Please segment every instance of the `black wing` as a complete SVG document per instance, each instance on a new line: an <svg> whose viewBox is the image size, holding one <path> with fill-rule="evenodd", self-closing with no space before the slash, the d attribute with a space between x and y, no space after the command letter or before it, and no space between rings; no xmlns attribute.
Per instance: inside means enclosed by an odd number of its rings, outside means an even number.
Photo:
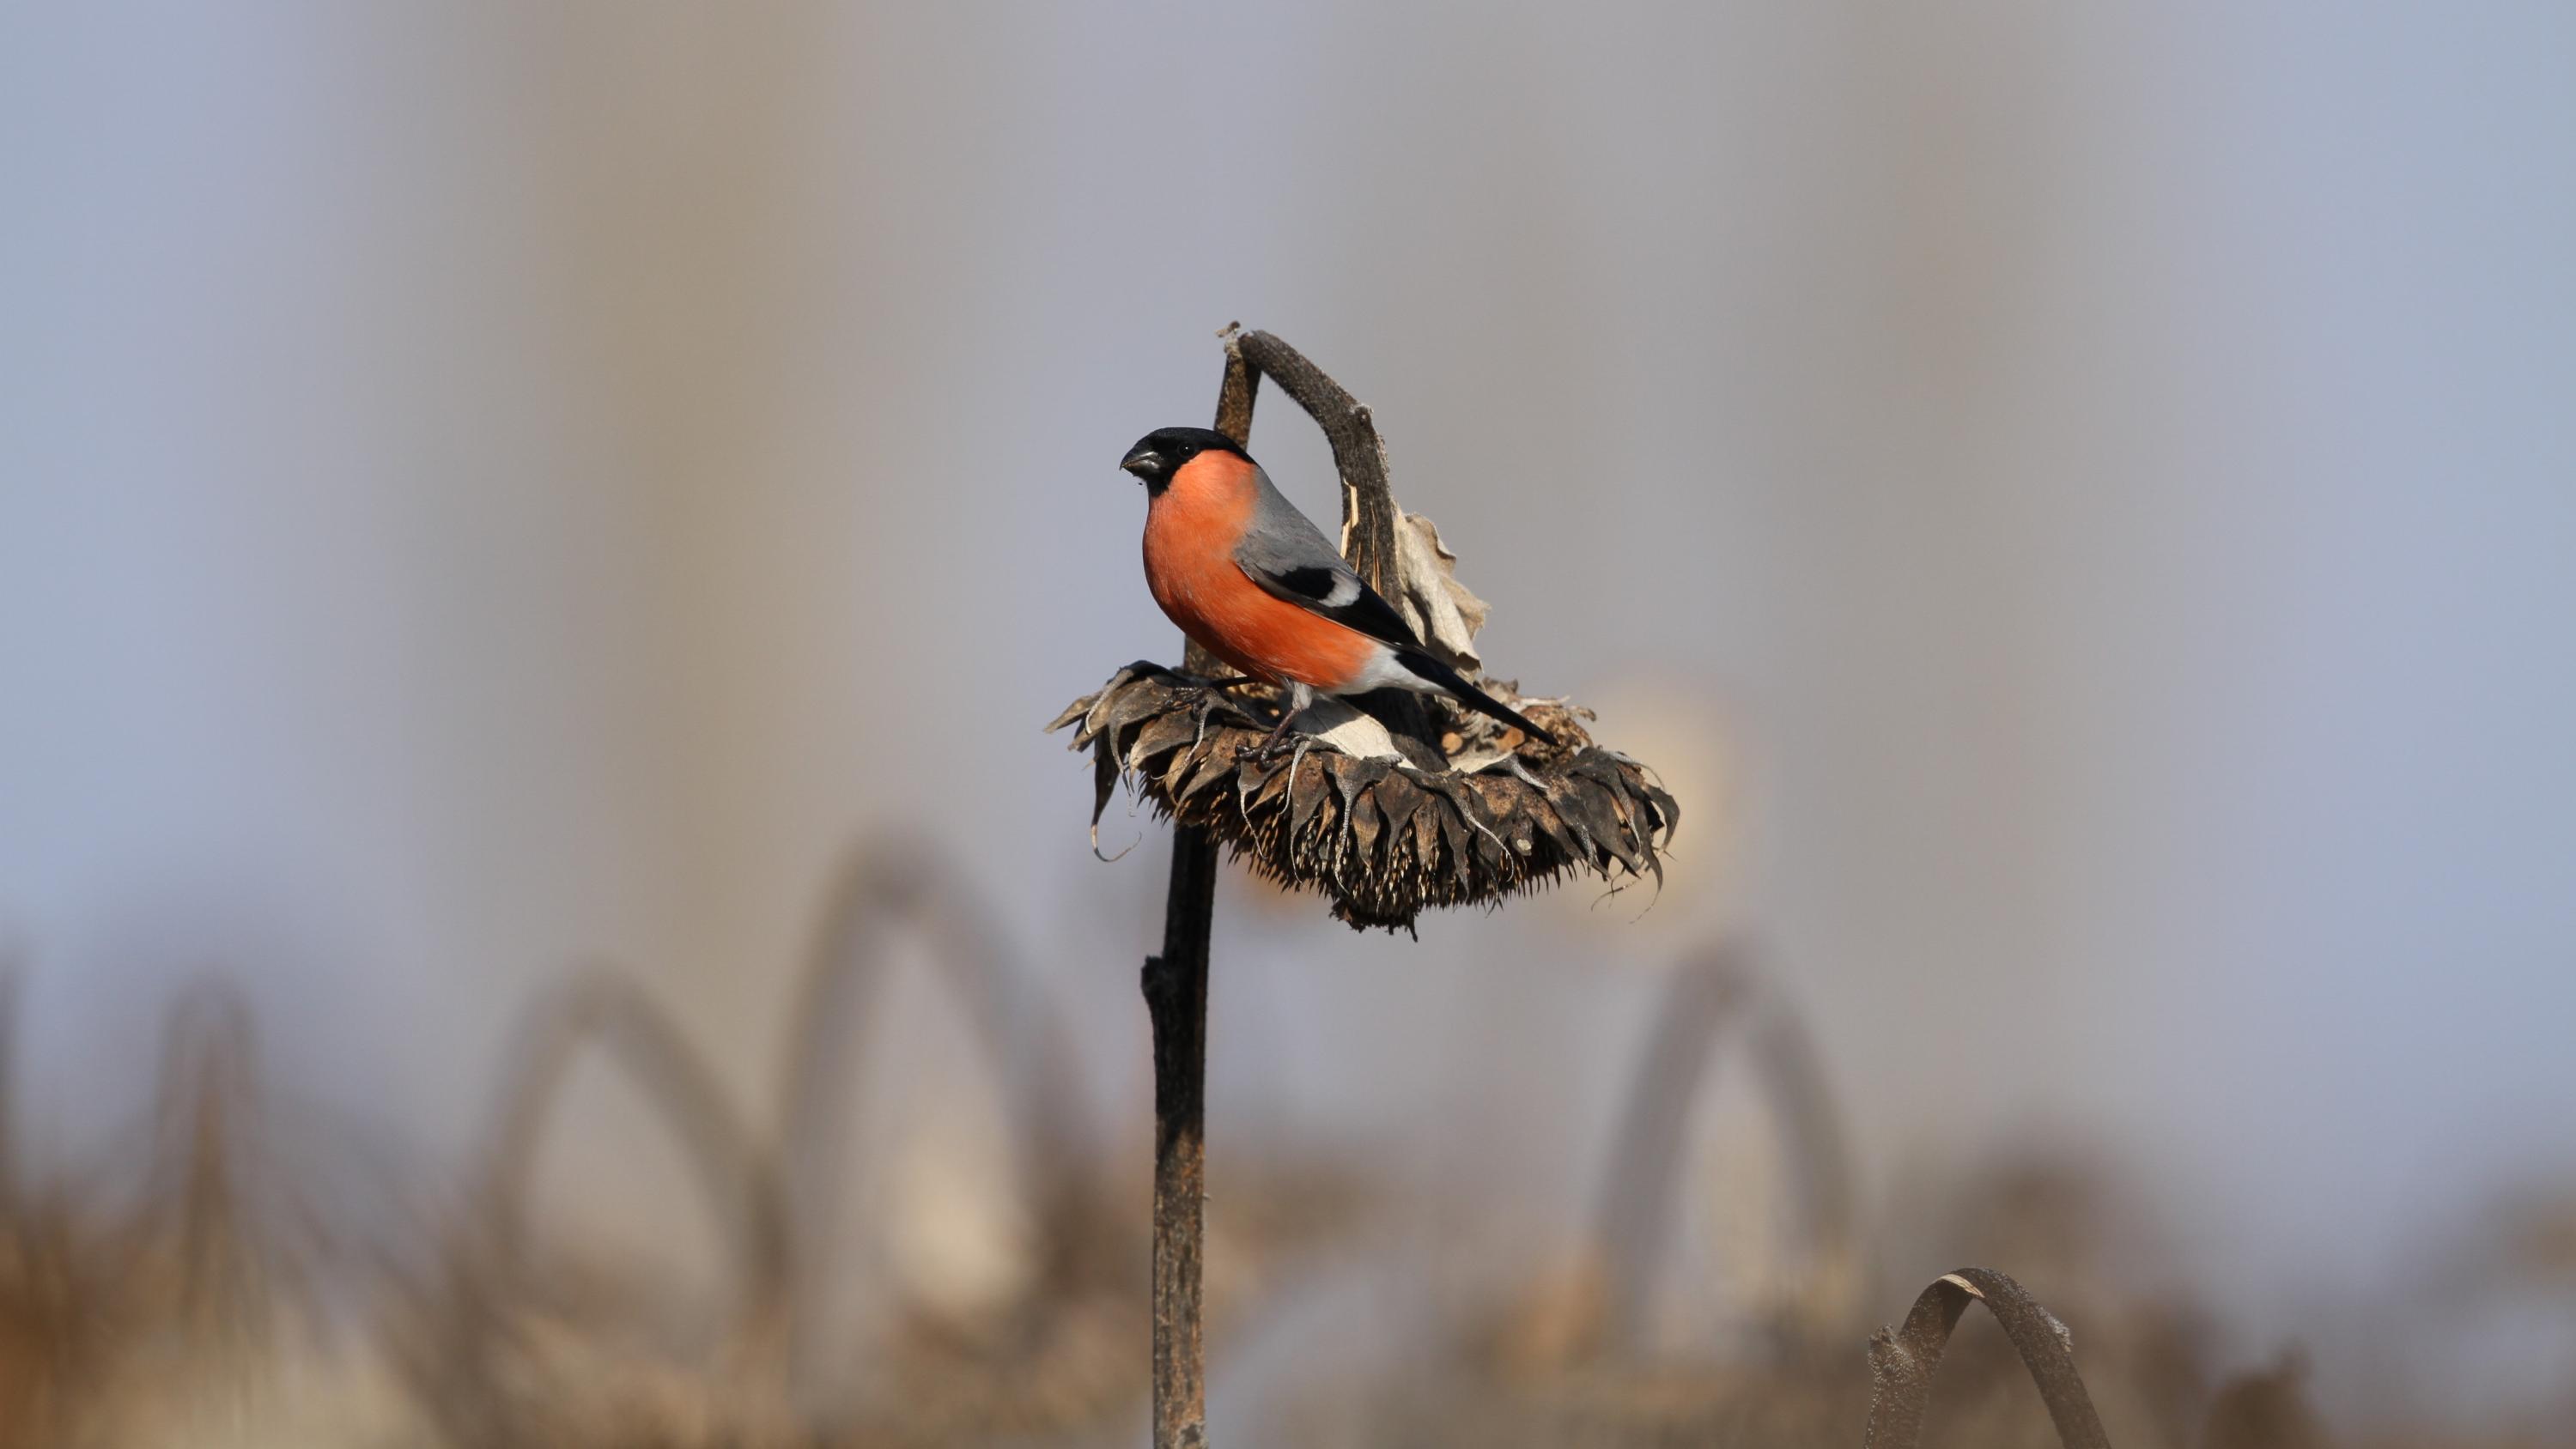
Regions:
<svg viewBox="0 0 2576 1449"><path fill-rule="evenodd" d="M1273 572L1238 554L1237 562L1251 580L1266 592L1398 649L1420 649L1420 642L1397 610L1365 584L1345 565L1301 565Z"/></svg>

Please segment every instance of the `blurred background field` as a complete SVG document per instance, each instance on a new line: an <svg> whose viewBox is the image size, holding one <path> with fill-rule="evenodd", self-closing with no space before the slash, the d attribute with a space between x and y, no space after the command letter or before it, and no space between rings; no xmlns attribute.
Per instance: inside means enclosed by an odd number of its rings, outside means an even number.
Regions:
<svg viewBox="0 0 2576 1449"><path fill-rule="evenodd" d="M1496 672L1597 706L1602 737L1658 765L1686 810L1670 883L1654 898L1577 889L1367 938L1240 877L1221 887L1212 1014L1213 1416L1227 1443L1859 1442L1869 1334L1949 1268L2002 1267L2064 1319L2116 1443L2561 1444L2576 1427L2576 200L2576 19L2550 6L1103 7L13 7L0 26L0 948L11 964L0 1239L0 1443L1113 1443L1141 1435L1146 1053L1134 969L1159 934L1166 831L1114 808L1091 858L1086 767L1038 727L1128 659L1178 654L1136 571L1141 502L1114 462L1149 427L1207 420L1227 320L1280 332L1376 409L1403 502L1435 518L1495 616L1481 643ZM1936 1442L2050 1442L1994 1326L1971 1318L1943 1374ZM1273 398L1253 449L1314 516L1335 507L1321 438Z"/></svg>

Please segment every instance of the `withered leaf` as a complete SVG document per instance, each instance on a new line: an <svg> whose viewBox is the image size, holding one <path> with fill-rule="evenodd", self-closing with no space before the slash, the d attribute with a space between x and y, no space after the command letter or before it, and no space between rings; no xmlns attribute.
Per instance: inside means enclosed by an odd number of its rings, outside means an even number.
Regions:
<svg viewBox="0 0 2576 1449"><path fill-rule="evenodd" d="M1638 802L1629 793L1627 782L1614 775L1600 785L1598 793L1621 838L1634 841L1644 825L1644 818Z"/></svg>
<svg viewBox="0 0 2576 1449"><path fill-rule="evenodd" d="M1484 818L1489 825L1497 820L1508 818L1516 812L1522 799L1528 793L1528 787L1515 778L1503 775L1467 775L1461 777L1463 786L1474 793L1484 811Z"/></svg>
<svg viewBox="0 0 2576 1449"><path fill-rule="evenodd" d="M1472 861L1488 872L1499 875L1510 870L1510 856L1495 830L1496 821L1483 795L1468 776L1447 776L1439 788L1449 805L1460 828L1458 839L1450 842L1453 858L1463 865Z"/></svg>
<svg viewBox="0 0 2576 1449"><path fill-rule="evenodd" d="M1109 711L1125 696L1129 686L1150 671L1150 666L1140 661L1121 668L1094 698L1093 705L1086 715L1085 728L1087 732L1096 734L1106 726Z"/></svg>
<svg viewBox="0 0 2576 1449"><path fill-rule="evenodd" d="M1319 796L1309 837L1316 842L1329 842L1337 833L1345 809L1337 803L1334 792L1326 788Z"/></svg>
<svg viewBox="0 0 2576 1449"><path fill-rule="evenodd" d="M1349 800L1348 827L1355 846L1355 863L1363 871L1370 869L1375 859L1375 845L1381 829L1381 816L1372 790L1365 788Z"/></svg>
<svg viewBox="0 0 2576 1449"><path fill-rule="evenodd" d="M1044 728L1043 733L1053 733L1087 715L1098 696L1090 695L1078 699Z"/></svg>
<svg viewBox="0 0 2576 1449"><path fill-rule="evenodd" d="M1411 833L1416 861L1426 872L1436 868L1439 857L1441 803L1436 796L1421 792L1417 798L1411 822Z"/></svg>
<svg viewBox="0 0 2576 1449"><path fill-rule="evenodd" d="M1358 794L1385 777L1393 767L1391 761L1343 757L1332 762L1337 789L1346 802L1355 800Z"/></svg>
<svg viewBox="0 0 2576 1449"><path fill-rule="evenodd" d="M1534 823L1561 861L1574 862L1586 859L1589 853L1580 844L1551 799L1535 796L1526 803L1525 816Z"/></svg>
<svg viewBox="0 0 2576 1449"><path fill-rule="evenodd" d="M1183 711L1154 716L1145 722L1125 756L1128 768L1143 772L1156 760L1188 743L1195 734L1194 721Z"/></svg>
<svg viewBox="0 0 2576 1449"><path fill-rule="evenodd" d="M1609 858L1594 839L1594 823L1584 806L1589 792L1579 787L1550 788L1548 800L1565 833L1574 839L1574 848L1567 853L1571 858L1598 866Z"/></svg>
<svg viewBox="0 0 2576 1449"><path fill-rule="evenodd" d="M1254 801L1254 809L1275 812L1289 786L1289 770L1279 769L1272 772L1264 781Z"/></svg>
<svg viewBox="0 0 2576 1449"><path fill-rule="evenodd" d="M1115 760L1104 747L1094 751L1095 806L1092 813L1090 832L1094 854L1098 854L1098 829L1107 805L1115 791L1120 772Z"/></svg>
<svg viewBox="0 0 2576 1449"><path fill-rule="evenodd" d="M1260 767L1247 760L1237 762L1236 793L1238 815L1248 828L1252 823L1252 805L1256 794L1269 778Z"/></svg>
<svg viewBox="0 0 2576 1449"><path fill-rule="evenodd" d="M1211 735L1211 739L1201 752L1198 765L1176 796L1179 802L1186 805L1212 785L1225 779L1232 773L1234 766L1229 745Z"/></svg>
<svg viewBox="0 0 2576 1449"><path fill-rule="evenodd" d="M1461 868L1471 857L1466 843L1468 834L1456 802L1443 793L1436 796L1424 813L1432 817L1437 828L1438 841L1453 872Z"/></svg>
<svg viewBox="0 0 2576 1449"><path fill-rule="evenodd" d="M1473 647L1473 639L1490 609L1456 578L1457 555L1442 544L1435 525L1428 518L1399 510L1396 525L1395 587L1392 596L1420 638L1454 662L1473 668L1479 661Z"/></svg>
<svg viewBox="0 0 2576 1449"><path fill-rule="evenodd" d="M1168 701L1166 692L1147 682L1138 682L1107 698L1106 707L1101 713L1102 724L1099 733L1106 737L1120 757L1132 761L1131 746L1144 727L1159 717Z"/></svg>
<svg viewBox="0 0 2576 1449"><path fill-rule="evenodd" d="M1677 800L1666 790L1649 782L1645 787L1647 798L1655 808L1662 833L1662 845L1668 849L1677 835L1679 809Z"/></svg>
<svg viewBox="0 0 2576 1449"><path fill-rule="evenodd" d="M1192 751L1190 740L1185 740L1171 754L1169 762L1162 772L1159 782L1162 794L1168 799L1180 801L1183 797L1182 785L1195 767L1204 762Z"/></svg>
<svg viewBox="0 0 2576 1449"><path fill-rule="evenodd" d="M1423 793L1410 776L1401 771L1392 770L1374 787L1378 805L1392 828L1408 824Z"/></svg>
<svg viewBox="0 0 2576 1449"><path fill-rule="evenodd" d="M1625 839L1625 831L1604 791L1577 789L1564 790L1552 796L1553 802L1591 848L1608 853L1634 871L1637 864L1634 850Z"/></svg>
<svg viewBox="0 0 2576 1449"><path fill-rule="evenodd" d="M1309 760L1291 788L1290 829L1292 834L1302 833L1316 814L1328 792L1326 764L1320 760Z"/></svg>

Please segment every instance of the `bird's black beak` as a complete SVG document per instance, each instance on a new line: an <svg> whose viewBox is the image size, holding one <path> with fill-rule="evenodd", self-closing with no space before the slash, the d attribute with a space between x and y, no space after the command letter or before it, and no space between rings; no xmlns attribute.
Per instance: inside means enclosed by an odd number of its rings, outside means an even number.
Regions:
<svg viewBox="0 0 2576 1449"><path fill-rule="evenodd" d="M1121 461L1120 468L1150 484L1160 480L1166 470L1166 461L1160 452L1148 445L1140 444Z"/></svg>

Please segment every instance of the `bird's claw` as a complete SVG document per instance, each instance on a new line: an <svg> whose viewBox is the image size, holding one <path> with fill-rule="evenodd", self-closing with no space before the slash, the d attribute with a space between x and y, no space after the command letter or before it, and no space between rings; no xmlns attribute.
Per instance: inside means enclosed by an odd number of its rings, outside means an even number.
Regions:
<svg viewBox="0 0 2576 1449"><path fill-rule="evenodd" d="M1231 686L1245 681L1232 677L1209 679L1174 671L1171 675L1173 698L1186 704L1193 709L1202 712L1219 707L1240 707L1224 693Z"/></svg>
<svg viewBox="0 0 2576 1449"><path fill-rule="evenodd" d="M1172 698L1190 708L1203 732L1210 714L1221 708L1241 711L1241 706L1223 692L1234 685L1253 682L1239 677L1208 679L1176 673L1172 677L1177 681L1172 690Z"/></svg>
<svg viewBox="0 0 2576 1449"><path fill-rule="evenodd" d="M1257 744L1249 744L1238 747L1237 759L1266 767L1273 765L1307 743L1306 737L1291 735Z"/></svg>

